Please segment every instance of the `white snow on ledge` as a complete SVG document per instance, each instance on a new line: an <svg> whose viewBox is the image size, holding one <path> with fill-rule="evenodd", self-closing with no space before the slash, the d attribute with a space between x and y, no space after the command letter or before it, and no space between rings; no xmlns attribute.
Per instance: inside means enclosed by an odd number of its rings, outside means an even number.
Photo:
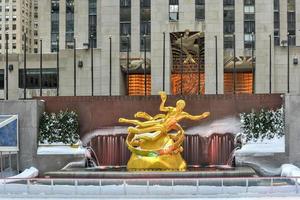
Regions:
<svg viewBox="0 0 300 200"><path fill-rule="evenodd" d="M6 183L14 182L19 181L16 179L26 179L33 178L37 177L39 173L38 169L35 168L35 167L31 167L28 169L26 169L21 173L15 176L10 177L5 180L5 184ZM4 183L4 179L2 179L1 181L0 179L0 184L3 183Z"/></svg>
<svg viewBox="0 0 300 200"><path fill-rule="evenodd" d="M245 155L249 154L260 155L268 155L276 153L284 153L285 151L285 138L284 136L280 138L274 138L270 140L264 139L266 140L254 142L250 142L244 145L241 149L236 151L236 155Z"/></svg>
<svg viewBox="0 0 300 200"><path fill-rule="evenodd" d="M39 146L37 150L37 155L85 155L85 148L81 147L76 147L76 148L66 145L42 145L44 146Z"/></svg>

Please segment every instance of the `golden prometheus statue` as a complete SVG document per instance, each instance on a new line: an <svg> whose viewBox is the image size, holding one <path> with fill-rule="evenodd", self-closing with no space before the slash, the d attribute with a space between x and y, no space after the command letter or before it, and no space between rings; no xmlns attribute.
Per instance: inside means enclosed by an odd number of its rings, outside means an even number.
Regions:
<svg viewBox="0 0 300 200"><path fill-rule="evenodd" d="M183 150L182 144L184 140L184 129L177 123L183 119L198 120L208 117L211 113L207 112L200 115L193 116L182 110L185 108L185 100L178 100L175 107L166 107L165 104L167 97L166 92L160 92L161 101L160 107L160 111L166 114L158 114L153 117L144 112L138 112L133 116L136 118L140 118L144 119L143 121L120 118L119 123L127 123L135 125L135 127L128 127L128 135L126 139L127 146L132 153L131 157L127 164L127 170L168 170L172 171L174 170L185 171L187 166L186 163L180 154Z"/></svg>

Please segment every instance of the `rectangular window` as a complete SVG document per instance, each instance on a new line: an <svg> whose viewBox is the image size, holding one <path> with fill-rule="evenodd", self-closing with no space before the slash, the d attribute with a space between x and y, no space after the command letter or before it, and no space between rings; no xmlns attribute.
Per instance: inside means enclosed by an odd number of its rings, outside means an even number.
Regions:
<svg viewBox="0 0 300 200"><path fill-rule="evenodd" d="M59 0L51 0L51 52L56 52L58 50L57 47L57 40L59 37Z"/></svg>
<svg viewBox="0 0 300 200"><path fill-rule="evenodd" d="M129 47L129 51L131 47L130 43L131 43L130 39L131 31L131 0L120 0L120 51L123 52L127 51Z"/></svg>
<svg viewBox="0 0 300 200"><path fill-rule="evenodd" d="M223 0L223 5L226 6L234 6L235 5L234 0Z"/></svg>
<svg viewBox="0 0 300 200"><path fill-rule="evenodd" d="M49 89L58 87L57 86L57 73L55 68L44 68L42 69L43 71L42 88ZM26 72L26 85L28 89L38 89L39 87L40 70L38 69L27 69ZM24 73L24 69L19 69L19 88L24 88L24 83L23 79Z"/></svg>
<svg viewBox="0 0 300 200"><path fill-rule="evenodd" d="M196 20L204 20L205 18L205 0L196 0L195 5L195 16Z"/></svg>
<svg viewBox="0 0 300 200"><path fill-rule="evenodd" d="M274 0L274 44L275 46L279 46L280 44L280 4L279 0Z"/></svg>
<svg viewBox="0 0 300 200"><path fill-rule="evenodd" d="M65 34L66 40L65 39L66 44L66 48L69 49L73 49L74 45L74 0L66 0L66 36Z"/></svg>
<svg viewBox="0 0 300 200"><path fill-rule="evenodd" d="M98 47L97 46L97 0L89 0L89 29L90 45L94 48Z"/></svg>
<svg viewBox="0 0 300 200"><path fill-rule="evenodd" d="M0 69L0 90L3 90L4 88L4 69Z"/></svg>
<svg viewBox="0 0 300 200"><path fill-rule="evenodd" d="M120 7L131 7L131 0L120 0Z"/></svg>
<svg viewBox="0 0 300 200"><path fill-rule="evenodd" d="M223 0L223 23L224 41L224 49L231 49L234 47L233 40L233 35L235 31L235 7L234 0Z"/></svg>
<svg viewBox="0 0 300 200"><path fill-rule="evenodd" d="M179 0L169 0L169 20L172 21L178 21L179 19Z"/></svg>
<svg viewBox="0 0 300 200"><path fill-rule="evenodd" d="M296 43L296 15L295 4L295 0L288 0L288 10L287 14L288 26L289 40L289 44L294 46Z"/></svg>
<svg viewBox="0 0 300 200"><path fill-rule="evenodd" d="M140 51L150 51L151 49L151 0L141 0L140 3L140 44ZM145 48L146 46L146 50Z"/></svg>
<svg viewBox="0 0 300 200"><path fill-rule="evenodd" d="M233 49L234 48L233 45L233 36L224 36L224 48L227 49Z"/></svg>
<svg viewBox="0 0 300 200"><path fill-rule="evenodd" d="M255 48L254 40L255 26L255 0L244 0L244 48L247 49Z"/></svg>

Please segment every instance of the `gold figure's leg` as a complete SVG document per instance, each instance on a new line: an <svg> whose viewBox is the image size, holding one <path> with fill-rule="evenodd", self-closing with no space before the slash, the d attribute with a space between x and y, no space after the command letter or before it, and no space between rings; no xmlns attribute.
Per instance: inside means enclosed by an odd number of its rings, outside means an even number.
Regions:
<svg viewBox="0 0 300 200"><path fill-rule="evenodd" d="M155 141L160 138L161 134L161 131L157 131L151 134L147 133L135 135L133 139L134 140L142 140L140 139L150 141Z"/></svg>
<svg viewBox="0 0 300 200"><path fill-rule="evenodd" d="M156 120L142 122L138 120L131 120L123 118L120 118L119 121L121 123L127 123L135 125L139 127L143 127L141 128L152 126L160 122L158 121L154 121Z"/></svg>
<svg viewBox="0 0 300 200"><path fill-rule="evenodd" d="M143 128L138 128L130 127L128 128L128 132L135 134L148 133L159 131L163 132L164 128L162 125L154 125L156 126L152 126Z"/></svg>

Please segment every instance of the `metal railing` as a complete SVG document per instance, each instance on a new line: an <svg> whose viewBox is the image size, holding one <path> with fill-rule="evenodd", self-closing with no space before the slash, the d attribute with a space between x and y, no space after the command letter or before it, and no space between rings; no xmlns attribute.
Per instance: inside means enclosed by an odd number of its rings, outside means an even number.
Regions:
<svg viewBox="0 0 300 200"><path fill-rule="evenodd" d="M0 178L5 178L5 176L4 174L6 169L7 169L11 172L15 171L16 173L19 172L19 153L15 151L0 151Z"/></svg>
<svg viewBox="0 0 300 200"><path fill-rule="evenodd" d="M7 195L36 196L34 195L55 196L140 196L216 196L227 196L239 194L241 196L278 196L283 195L294 196L299 195L299 190L298 179L300 182L300 177L235 177L229 178L225 177L223 178L217 178L177 179L77 179L59 178L55 179L49 178L19 179L0 179L0 196Z"/></svg>

